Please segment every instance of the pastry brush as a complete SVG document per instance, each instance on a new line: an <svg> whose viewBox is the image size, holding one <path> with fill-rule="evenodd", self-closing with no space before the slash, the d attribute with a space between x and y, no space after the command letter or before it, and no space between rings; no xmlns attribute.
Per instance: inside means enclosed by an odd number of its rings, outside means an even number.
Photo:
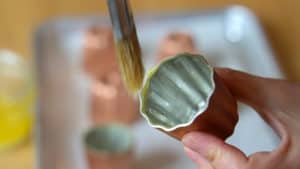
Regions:
<svg viewBox="0 0 300 169"><path fill-rule="evenodd" d="M125 85L128 91L133 95L137 93L141 86L143 81L144 75L144 67L142 61L140 45L139 43L135 25L134 20L130 6L127 0L107 0L110 15L113 28L115 43L117 51L118 61L121 74Z"/></svg>

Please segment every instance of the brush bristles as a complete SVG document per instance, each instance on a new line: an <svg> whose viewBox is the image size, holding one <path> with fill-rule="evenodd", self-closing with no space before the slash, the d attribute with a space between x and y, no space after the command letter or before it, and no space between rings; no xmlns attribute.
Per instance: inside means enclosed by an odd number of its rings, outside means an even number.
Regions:
<svg viewBox="0 0 300 169"><path fill-rule="evenodd" d="M137 38L130 38L124 40L118 41L117 45L118 51L118 59L120 71L121 72L124 83L128 91L133 95L135 95L140 88L143 82L144 74L144 69L141 57L141 50L138 43Z"/></svg>

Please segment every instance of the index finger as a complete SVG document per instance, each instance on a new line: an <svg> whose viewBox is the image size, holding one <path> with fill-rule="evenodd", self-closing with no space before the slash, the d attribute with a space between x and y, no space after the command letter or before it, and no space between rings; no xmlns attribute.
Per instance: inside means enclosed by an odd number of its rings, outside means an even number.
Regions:
<svg viewBox="0 0 300 169"><path fill-rule="evenodd" d="M229 69L217 68L215 70L220 77L233 95L240 101L254 108L281 136L285 133L282 125L281 118L283 114L281 110L286 107L283 107L284 103L282 100L287 100L284 99L287 87L286 86L286 82L282 80L278 80L267 78L263 78L255 76L242 72Z"/></svg>

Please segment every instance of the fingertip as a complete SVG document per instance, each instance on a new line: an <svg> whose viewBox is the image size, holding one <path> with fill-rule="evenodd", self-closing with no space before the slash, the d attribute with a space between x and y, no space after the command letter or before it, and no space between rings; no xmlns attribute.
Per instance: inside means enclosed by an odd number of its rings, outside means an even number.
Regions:
<svg viewBox="0 0 300 169"><path fill-rule="evenodd" d="M219 78L221 79L228 89L232 92L234 92L231 94L234 94L235 87L236 89L235 83L239 81L240 78L239 75L235 75L238 74L239 74L239 72L229 68L216 68L214 69Z"/></svg>
<svg viewBox="0 0 300 169"><path fill-rule="evenodd" d="M186 147L206 157L212 149L214 150L215 148L223 144L224 144L222 139L221 141L220 139L208 134L200 132L191 132L183 137L182 142L184 145Z"/></svg>
<svg viewBox="0 0 300 169"><path fill-rule="evenodd" d="M212 143L217 142L219 143L224 142L218 138L216 138L216 137L206 133L200 132L191 132L187 134L182 138L182 143L187 146L194 144L202 144L210 142Z"/></svg>
<svg viewBox="0 0 300 169"><path fill-rule="evenodd" d="M195 147L195 145L201 144L201 142L202 138L201 140L202 134L199 132L191 132L183 136L182 141L182 142L187 148L191 148Z"/></svg>
<svg viewBox="0 0 300 169"><path fill-rule="evenodd" d="M193 132L188 134L183 137L182 141L185 147L186 147L185 150L190 158L195 159L203 158L211 164L217 168L224 165L229 166L227 167L234 166L242 166L247 162L247 158L244 153L235 147L232 146L226 143L222 140L216 137L206 133L198 132Z"/></svg>
<svg viewBox="0 0 300 169"><path fill-rule="evenodd" d="M214 68L215 70L218 74L228 74L233 71L235 71L233 69L220 67L216 67Z"/></svg>
<svg viewBox="0 0 300 169"><path fill-rule="evenodd" d="M208 160L206 160L206 158L200 154L194 151L187 147L184 147L184 150L187 155L190 159L196 163L199 168L208 169L213 169L212 166Z"/></svg>
<svg viewBox="0 0 300 169"><path fill-rule="evenodd" d="M188 157L192 159L192 160L196 162L199 157L200 159L201 155L200 154L187 147L184 147L184 150Z"/></svg>
<svg viewBox="0 0 300 169"><path fill-rule="evenodd" d="M226 81L224 82L230 85L237 85L237 83L250 83L250 84L255 86L259 86L265 83L261 83L264 82L269 78L265 78L261 77L251 74L241 71L228 68L215 68L216 73L223 79Z"/></svg>
<svg viewBox="0 0 300 169"><path fill-rule="evenodd" d="M236 81L237 80L244 76L250 75L249 74L236 70L235 70L228 68L224 68L218 67L220 68L215 68L216 73L220 76L220 78L224 80L226 83L230 82L228 83L232 82L232 80Z"/></svg>
<svg viewBox="0 0 300 169"><path fill-rule="evenodd" d="M262 106L258 103L262 103L270 98L270 93L272 93L272 87L275 83L270 83L269 79L256 76L243 72L231 69L225 68L215 68L215 70L226 86L234 97L240 101L241 101L251 106L257 108L255 107Z"/></svg>
<svg viewBox="0 0 300 169"><path fill-rule="evenodd" d="M191 141L189 140L193 140L195 136L196 133L194 132L189 132L191 133L187 133L187 134L183 136L182 141L183 144L188 143Z"/></svg>

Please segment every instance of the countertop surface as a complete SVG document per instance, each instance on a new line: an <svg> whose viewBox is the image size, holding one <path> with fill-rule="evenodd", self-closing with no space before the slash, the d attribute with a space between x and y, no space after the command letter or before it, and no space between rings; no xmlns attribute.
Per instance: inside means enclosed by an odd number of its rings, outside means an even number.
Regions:
<svg viewBox="0 0 300 169"><path fill-rule="evenodd" d="M270 0L261 1L255 0L209 0L211 1L199 0L172 0L147 0L143 1L137 0L132 0L132 6L139 12L145 12L150 13L154 11L159 11L163 12L180 10L183 11L195 11L203 9L221 7L232 4L241 4L246 6L255 12L262 22L263 25L284 71L290 80L300 81L300 48L297 47L300 36L300 20L299 22L300 12L298 9L300 6L300 1L296 0L280 0L276 1ZM66 0L62 1L58 0L28 0L24 1L12 0L2 0L0 8L0 48L9 48L30 58L32 51L30 50L31 42L31 33L37 25L46 19L64 15L74 15L102 13L106 12L105 1L98 1L94 0L88 1L83 4L81 0ZM27 142L11 150L0 153L0 169L33 169L35 164L34 145L32 142Z"/></svg>

